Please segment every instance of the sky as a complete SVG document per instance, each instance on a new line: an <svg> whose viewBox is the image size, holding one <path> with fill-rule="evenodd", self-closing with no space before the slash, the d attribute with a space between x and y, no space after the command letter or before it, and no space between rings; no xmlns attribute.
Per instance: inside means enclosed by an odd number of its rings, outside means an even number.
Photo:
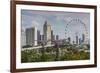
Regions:
<svg viewBox="0 0 100 73"><path fill-rule="evenodd" d="M71 37L74 41L75 39L76 34L75 36L76 32L77 34L80 38L82 37L82 33L85 33L86 31L88 32L88 36L87 36L89 39L90 35L90 15L89 13L85 13L84 11L84 13L80 12L81 13L77 12L70 12L56 11L58 12L54 11L44 11L28 10L21 10L21 26L22 30L25 30L26 28L33 27L37 27L38 31L39 29L42 35L43 33L43 26L45 21L49 22L47 23L51 25L51 29L53 30L54 35L59 35L59 38L62 39L69 37ZM83 22L85 25L85 26L82 24ZM82 23L79 22L81 21Z"/></svg>

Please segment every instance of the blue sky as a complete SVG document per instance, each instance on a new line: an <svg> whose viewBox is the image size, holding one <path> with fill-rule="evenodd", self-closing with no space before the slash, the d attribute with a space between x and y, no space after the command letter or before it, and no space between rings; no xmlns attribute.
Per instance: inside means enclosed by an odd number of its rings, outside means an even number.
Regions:
<svg viewBox="0 0 100 73"><path fill-rule="evenodd" d="M81 39L82 32L83 34L85 31L84 24L83 26L80 22L76 21L72 21L69 25L68 23L73 19L80 19L85 25L86 23L86 28L88 33L88 37L90 37L90 14L88 13L84 13L80 12L82 13L76 12L62 12L58 11L60 12L50 11L42 11L26 10L21 10L21 22L22 20L21 25L23 30L25 30L27 28L35 26L36 27L41 31L41 34L43 34L43 26L45 21L49 22L47 23L51 25L51 29L52 29L55 35L59 35L60 40L61 39L64 39L65 37L65 36L70 37L74 40L75 34L76 32ZM64 34L67 33L66 35Z"/></svg>

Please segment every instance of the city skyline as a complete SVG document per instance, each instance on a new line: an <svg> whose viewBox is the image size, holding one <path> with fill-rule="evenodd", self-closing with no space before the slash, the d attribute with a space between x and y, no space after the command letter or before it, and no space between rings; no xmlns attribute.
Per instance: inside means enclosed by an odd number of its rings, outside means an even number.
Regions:
<svg viewBox="0 0 100 73"><path fill-rule="evenodd" d="M78 33L79 38L83 38L80 36L83 34L84 30L83 25L80 25L82 24L74 21L68 25L68 28L65 28L67 26L68 22L69 22L73 19L76 19L77 18L83 21L84 22L85 22L87 28L88 36L89 38L90 34L89 32L90 30L90 21L89 23L90 19L90 14L88 13L80 13L72 12L74 13L70 12L58 12L58 13L50 11L38 11L26 10L22 10L21 13L22 17L21 15L22 23L21 27L22 25L22 30L26 31L25 30L26 28L35 27L36 27L38 28L36 29L41 31L40 34L43 34L43 26L45 21L49 22L47 23L51 25L51 30L53 30L54 35L59 35L60 40L61 39L64 39L65 37L65 31L67 29L68 32L66 32L67 33L67 37L71 37L74 41L75 39L75 38L76 35L74 34Z"/></svg>
<svg viewBox="0 0 100 73"><path fill-rule="evenodd" d="M22 40L23 43L22 44L24 47L26 45L31 46L35 46L40 45L40 42L44 41L46 41L44 42L49 41L45 44L49 45L55 43L52 41L57 40L59 40L59 35L54 35L53 30L51 30L51 25L47 23L47 21L44 22L43 30L43 34L40 34L41 31L36 29L38 28L36 27L34 27L26 28L25 31L22 31L22 38L21 36ZM54 37L55 36L57 37Z"/></svg>
<svg viewBox="0 0 100 73"><path fill-rule="evenodd" d="M59 39L59 35L55 35L53 32L53 30L51 30L51 25L47 23L49 22L45 21L44 23L43 30L44 31L43 34L40 34L41 31L36 29L38 28L36 27L34 27L26 28L24 33L24 31L22 31L22 37L21 35L22 40L21 38L22 42L22 46L28 45L29 46L35 46L39 45L37 46L41 45L41 41L42 43L45 42L47 46L48 45L55 44L53 43L57 41L60 42L61 44L61 41L63 45L63 43L76 44L86 44L85 39L86 39L85 34L82 34L81 37L83 38L79 38L79 37L76 32L75 40L71 40L73 39L70 37L69 37L65 39L66 38L62 39ZM89 42L88 43L89 45Z"/></svg>

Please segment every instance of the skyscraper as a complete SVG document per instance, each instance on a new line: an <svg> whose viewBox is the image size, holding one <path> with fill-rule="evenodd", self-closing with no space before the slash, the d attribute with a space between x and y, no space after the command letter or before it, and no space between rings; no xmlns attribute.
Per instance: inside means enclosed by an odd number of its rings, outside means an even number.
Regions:
<svg viewBox="0 0 100 73"><path fill-rule="evenodd" d="M59 36L57 34L56 36L56 40L59 40Z"/></svg>
<svg viewBox="0 0 100 73"><path fill-rule="evenodd" d="M25 32L22 28L21 33L21 47L25 46L26 44L26 37Z"/></svg>
<svg viewBox="0 0 100 73"><path fill-rule="evenodd" d="M44 37L44 41L47 41L46 45L47 44L51 44L51 25L46 22L48 21L45 21L43 28Z"/></svg>
<svg viewBox="0 0 100 73"><path fill-rule="evenodd" d="M79 40L79 44L82 44L82 41L80 37Z"/></svg>
<svg viewBox="0 0 100 73"><path fill-rule="evenodd" d="M44 41L44 35L41 35L41 41Z"/></svg>
<svg viewBox="0 0 100 73"><path fill-rule="evenodd" d="M82 34L82 43L86 42L85 41L85 34Z"/></svg>
<svg viewBox="0 0 100 73"><path fill-rule="evenodd" d="M72 38L68 37L68 41L69 45L71 43L71 39Z"/></svg>
<svg viewBox="0 0 100 73"><path fill-rule="evenodd" d="M36 46L37 44L37 28L33 27L29 28L27 28L26 31L26 45L32 46Z"/></svg>
<svg viewBox="0 0 100 73"><path fill-rule="evenodd" d="M78 44L78 36L76 32L76 44Z"/></svg>
<svg viewBox="0 0 100 73"><path fill-rule="evenodd" d="M55 39L55 37L53 33L53 30L51 30L51 41L54 41Z"/></svg>
<svg viewBox="0 0 100 73"><path fill-rule="evenodd" d="M44 35L40 34L40 40L41 42L44 41Z"/></svg>
<svg viewBox="0 0 100 73"><path fill-rule="evenodd" d="M37 30L37 43L40 44L41 38L40 32L41 31Z"/></svg>

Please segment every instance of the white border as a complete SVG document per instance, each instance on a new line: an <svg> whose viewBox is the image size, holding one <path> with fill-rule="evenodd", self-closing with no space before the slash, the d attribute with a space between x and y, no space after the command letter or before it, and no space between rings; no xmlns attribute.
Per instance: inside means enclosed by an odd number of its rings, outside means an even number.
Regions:
<svg viewBox="0 0 100 73"><path fill-rule="evenodd" d="M33 6L29 5L16 5L16 32L17 30L16 35L16 67L17 69L28 68L32 68L47 67L62 66L66 66L81 65L85 65L94 64L94 10L92 9L79 8L75 8L63 7L55 7L43 6L39 6L31 5ZM86 60L76 61L65 61L51 62L47 62L33 63L21 63L21 40L20 42L21 38L21 31L20 33L21 27L21 9L34 10L43 10L56 11L60 11L75 12L89 12L90 14L90 49L91 47L90 52L90 60Z"/></svg>

